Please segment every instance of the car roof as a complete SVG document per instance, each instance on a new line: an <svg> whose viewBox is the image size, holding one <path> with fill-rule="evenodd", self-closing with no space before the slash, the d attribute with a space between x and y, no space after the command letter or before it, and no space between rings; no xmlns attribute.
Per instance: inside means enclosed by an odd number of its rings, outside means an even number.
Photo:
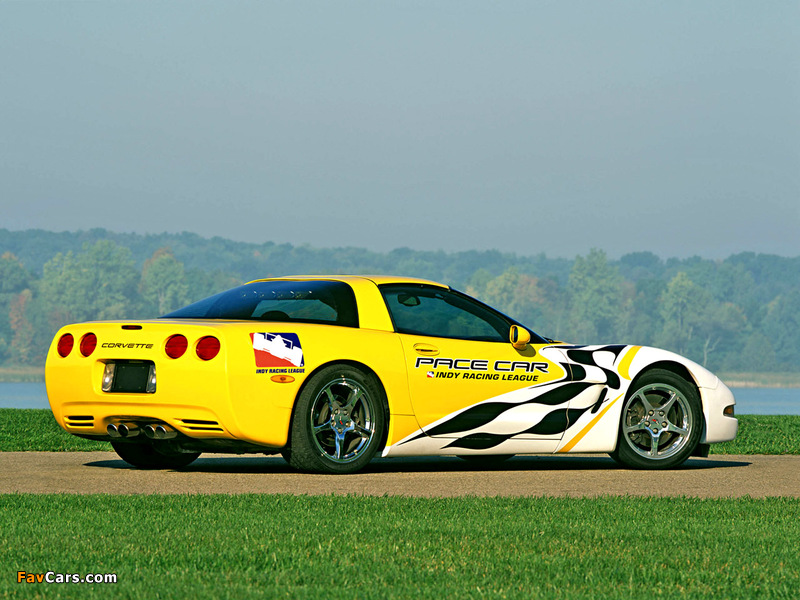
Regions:
<svg viewBox="0 0 800 600"><path fill-rule="evenodd" d="M428 285L445 288L449 288L446 285L426 279L408 277L385 275L298 275L296 276L288 276L259 279L253 281L310 280L317 280L350 282L367 280L371 281L377 285L390 284L405 284Z"/></svg>

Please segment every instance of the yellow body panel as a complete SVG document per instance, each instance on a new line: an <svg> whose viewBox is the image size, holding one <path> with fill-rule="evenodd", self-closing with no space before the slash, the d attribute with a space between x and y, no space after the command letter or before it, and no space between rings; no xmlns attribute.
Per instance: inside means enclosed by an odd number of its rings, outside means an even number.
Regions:
<svg viewBox="0 0 800 600"><path fill-rule="evenodd" d="M97 350L86 359L76 349L65 359L57 355L55 341L50 350L46 370L47 391L56 420L71 433L104 435L109 422L122 420L126 416L164 421L190 437L233 439L274 447L285 446L294 402L305 380L318 368L331 362L348 361L362 364L373 370L384 385L392 414L414 415L407 392L407 381L400 342L392 332L320 325L227 321L152 320L135 322L143 328L137 331L121 330L121 322L95 322L65 327L56 335L56 341L65 333L71 333L77 340L90 331L98 337ZM262 332L281 332L285 330L296 333L302 342L306 362L302 369L287 369L295 381L286 384L273 381L270 369L257 369L250 334ZM158 388L151 394L103 393L101 385L105 362L123 359L155 361ZM200 360L193 349L199 338L212 334L221 341L220 355L209 361ZM183 334L189 339L189 350L179 359L169 359L164 350L167 339L174 334ZM216 421L212 429L189 429L184 421ZM69 416L92 416L91 421L81 420L80 429L70 425Z"/></svg>

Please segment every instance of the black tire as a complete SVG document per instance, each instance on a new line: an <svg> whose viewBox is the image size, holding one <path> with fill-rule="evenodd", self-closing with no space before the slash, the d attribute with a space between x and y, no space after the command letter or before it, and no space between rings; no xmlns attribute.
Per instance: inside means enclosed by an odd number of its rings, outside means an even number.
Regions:
<svg viewBox="0 0 800 600"><path fill-rule="evenodd" d="M199 457L200 453L171 452L157 449L153 444L147 443L115 442L111 441L112 446L118 455L126 462L140 469L179 469L187 466Z"/></svg>
<svg viewBox="0 0 800 600"><path fill-rule="evenodd" d="M314 375L304 387L295 405L290 433L289 442L281 453L292 467L304 471L323 473L344 474L357 472L367 465L377 452L385 437L387 409L385 395L381 386L374 376L350 365L333 365L323 369Z"/></svg>
<svg viewBox="0 0 800 600"><path fill-rule="evenodd" d="M695 385L667 370L655 369L643 375L635 384L626 398L621 415L617 448L611 455L614 460L628 467L639 469L668 469L676 467L684 462L692 455L700 440L704 426L704 422L699 395Z"/></svg>

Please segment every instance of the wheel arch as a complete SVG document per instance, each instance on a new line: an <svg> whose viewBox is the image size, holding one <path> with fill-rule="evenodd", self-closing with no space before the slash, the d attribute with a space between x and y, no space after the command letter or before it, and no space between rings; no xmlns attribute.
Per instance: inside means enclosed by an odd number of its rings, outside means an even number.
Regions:
<svg viewBox="0 0 800 600"><path fill-rule="evenodd" d="M705 437L707 426L705 413L703 403L703 397L697 379L688 367L678 362L669 360L663 360L649 364L635 375L629 386L625 396L626 401L637 388L636 386L639 380L654 370L663 370L668 371L684 379L690 385L694 387L701 404L700 408L701 410L702 424L701 439ZM621 441L618 439L617 444Z"/></svg>
<svg viewBox="0 0 800 600"><path fill-rule="evenodd" d="M291 443L291 435L296 411L295 410L299 397L316 374L324 369L332 366L341 365L352 367L360 370L370 376L372 376L382 392L382 400L384 405L385 421L383 434L379 444L377 452L381 452L385 446L388 436L390 417L390 413L386 388L381 379L374 370L360 361L346 360L333 360L319 365L305 378L302 384L298 389L294 399L289 424L289 434L287 437L287 445Z"/></svg>

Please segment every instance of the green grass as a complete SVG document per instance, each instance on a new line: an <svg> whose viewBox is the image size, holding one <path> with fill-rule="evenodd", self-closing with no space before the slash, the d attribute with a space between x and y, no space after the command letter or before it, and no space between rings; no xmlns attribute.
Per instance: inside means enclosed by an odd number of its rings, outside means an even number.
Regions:
<svg viewBox="0 0 800 600"><path fill-rule="evenodd" d="M64 431L56 422L51 411L47 409L0 409L0 451L112 451L110 443L93 441L79 438Z"/></svg>
<svg viewBox="0 0 800 600"><path fill-rule="evenodd" d="M800 416L750 415L738 415L739 425L739 431L734 441L711 445L711 454L800 454Z"/></svg>
<svg viewBox="0 0 800 600"><path fill-rule="evenodd" d="M82 439L69 434L58 426L49 410L45 409L0 409L0 451L111 451L111 446L106 442L99 442ZM740 426L738 436L734 441L711 446L711 454L800 454L800 415L784 416L738 415Z"/></svg>
<svg viewBox="0 0 800 600"><path fill-rule="evenodd" d="M464 498L442 499L246 495L242 496L132 496L0 495L0 562L4 567L0 583L0 595L44 597L262 598L594 598L796 598L800 585L800 556L795 545L800 536L800 500L788 498L724 500L636 498ZM117 584L75 585L16 584L17 570L33 573L117 573Z"/></svg>

